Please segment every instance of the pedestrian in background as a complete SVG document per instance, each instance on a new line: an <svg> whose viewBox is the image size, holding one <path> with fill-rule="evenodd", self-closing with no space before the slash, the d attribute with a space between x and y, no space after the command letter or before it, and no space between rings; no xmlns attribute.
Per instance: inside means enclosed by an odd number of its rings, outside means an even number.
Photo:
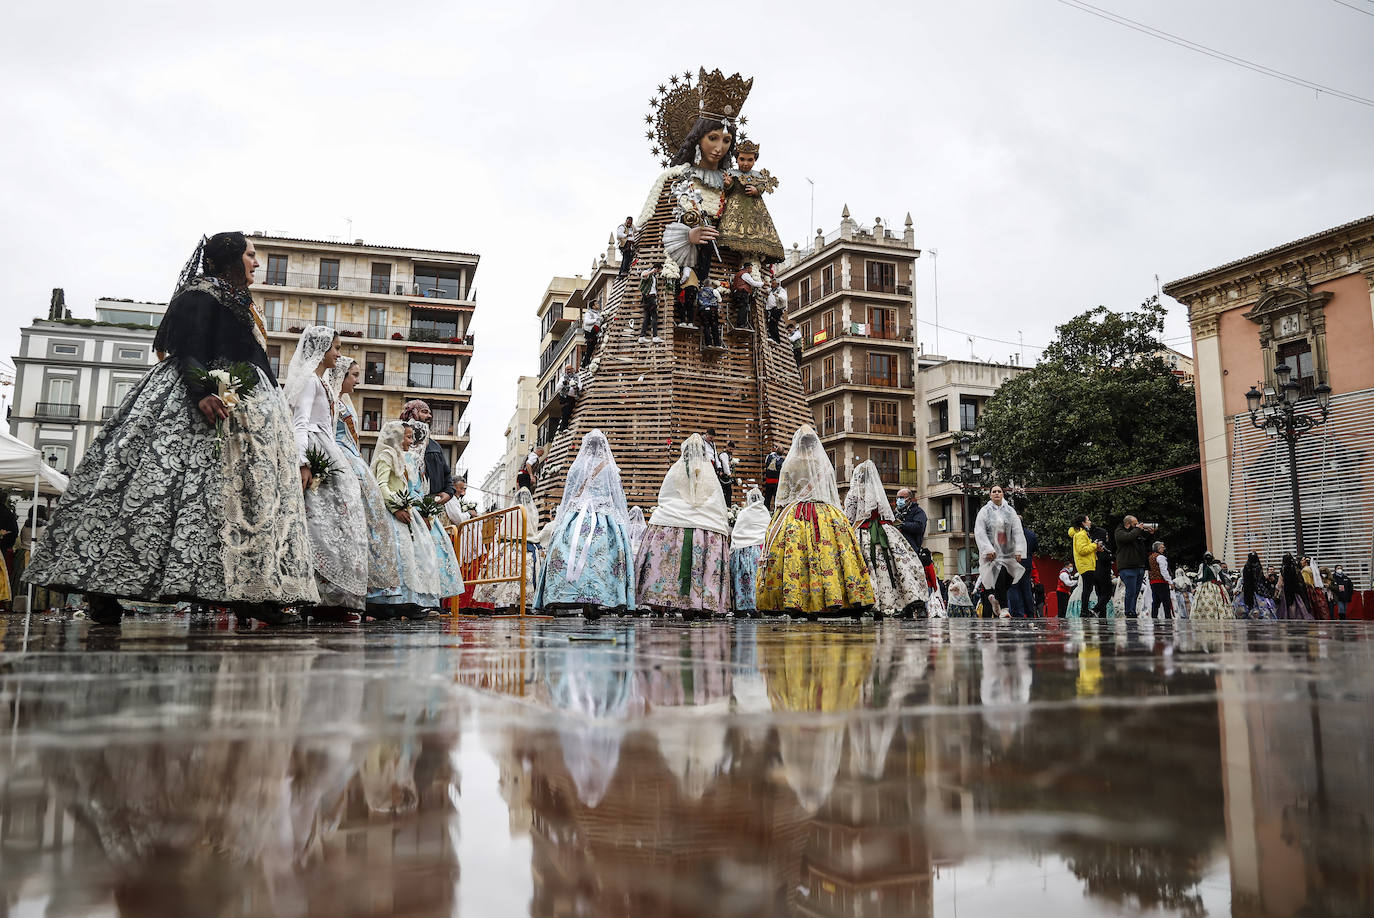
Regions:
<svg viewBox="0 0 1374 918"><path fill-rule="evenodd" d="M1150 539L1153 529L1140 526L1136 517L1132 515L1126 515L1115 533L1117 564L1119 574L1125 588L1124 613L1127 618L1137 618L1137 604L1146 574L1150 553Z"/></svg>
<svg viewBox="0 0 1374 918"><path fill-rule="evenodd" d="M1100 582L1097 575L1100 559L1106 552L1104 543L1093 536L1093 527L1089 515L1079 515L1068 532L1072 541L1074 564L1077 572L1082 581L1082 588L1080 600L1082 617L1103 617L1110 597L1110 562L1107 563L1107 578ZM1091 604L1093 590L1098 591L1098 604L1095 610Z"/></svg>
<svg viewBox="0 0 1374 918"><path fill-rule="evenodd" d="M1154 541L1147 565L1151 595L1150 618L1157 618L1159 609L1163 608L1165 618L1173 619L1174 611L1171 592L1171 574L1165 551L1166 545L1161 541Z"/></svg>
<svg viewBox="0 0 1374 918"><path fill-rule="evenodd" d="M1343 621L1347 619L1347 609L1349 604L1353 599L1354 583L1344 571L1342 565L1337 564L1331 578L1332 590L1338 618Z"/></svg>

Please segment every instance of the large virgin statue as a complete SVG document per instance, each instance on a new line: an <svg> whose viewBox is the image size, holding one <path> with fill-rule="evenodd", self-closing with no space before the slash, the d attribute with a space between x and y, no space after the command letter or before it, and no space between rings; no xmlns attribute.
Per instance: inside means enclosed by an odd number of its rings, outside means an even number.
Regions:
<svg viewBox="0 0 1374 918"><path fill-rule="evenodd" d="M682 443L694 434L714 433L717 444L735 443L737 494L762 478L762 459L773 445L789 442L795 429L811 420L791 346L762 333L770 266L783 259L783 250L764 201L778 183L766 172L752 168L760 149L741 135L741 110L754 80L703 69L697 75L676 73L655 94L645 127L664 170L654 181L637 223L632 268L611 277L608 264L588 288L603 306L600 337L581 377L583 390L570 425L548 435L547 469L534 495L547 506L556 505L583 434L600 428L617 456L629 505L654 506L660 486ZM658 338L659 327L672 328L672 335ZM723 299L733 308L727 318Z"/></svg>

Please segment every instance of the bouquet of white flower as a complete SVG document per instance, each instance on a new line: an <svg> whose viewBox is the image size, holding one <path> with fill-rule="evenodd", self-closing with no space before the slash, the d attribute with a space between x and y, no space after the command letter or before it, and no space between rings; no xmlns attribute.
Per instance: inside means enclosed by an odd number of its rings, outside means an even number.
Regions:
<svg viewBox="0 0 1374 918"><path fill-rule="evenodd" d="M255 392L259 379L256 368L244 361L224 367L207 370L196 368L189 369L186 374L187 381L199 389L211 389L230 414L230 421L241 402ZM225 420L217 420L215 424L217 435L215 449L216 458L220 455L225 435Z"/></svg>
<svg viewBox="0 0 1374 918"><path fill-rule="evenodd" d="M331 476L337 471L337 467L326 453L316 446L309 446L306 451L305 458L310 467L311 477L310 490L317 490L320 485L328 481Z"/></svg>

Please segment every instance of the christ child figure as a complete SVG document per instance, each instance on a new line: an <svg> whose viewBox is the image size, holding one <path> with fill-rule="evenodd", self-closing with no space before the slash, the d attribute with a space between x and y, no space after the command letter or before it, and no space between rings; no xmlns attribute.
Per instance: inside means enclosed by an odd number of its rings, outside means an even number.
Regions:
<svg viewBox="0 0 1374 918"><path fill-rule="evenodd" d="M739 168L727 170L724 178L726 199L720 221L718 243L747 256L752 256L764 265L780 262L784 257L783 247L762 195L776 190L778 182L768 171L754 169L761 147L748 139L739 141L734 151Z"/></svg>

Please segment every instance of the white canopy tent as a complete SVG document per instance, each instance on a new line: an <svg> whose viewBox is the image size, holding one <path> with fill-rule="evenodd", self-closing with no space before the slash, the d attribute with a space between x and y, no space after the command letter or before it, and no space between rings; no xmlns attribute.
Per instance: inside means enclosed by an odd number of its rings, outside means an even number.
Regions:
<svg viewBox="0 0 1374 918"><path fill-rule="evenodd" d="M40 452L4 431L0 431L0 488L27 491L31 490L35 507L40 496L61 496L68 484L67 477L48 466ZM33 589L30 584L26 607L26 633L28 618L32 614ZM36 517L31 524L31 540L36 534Z"/></svg>

